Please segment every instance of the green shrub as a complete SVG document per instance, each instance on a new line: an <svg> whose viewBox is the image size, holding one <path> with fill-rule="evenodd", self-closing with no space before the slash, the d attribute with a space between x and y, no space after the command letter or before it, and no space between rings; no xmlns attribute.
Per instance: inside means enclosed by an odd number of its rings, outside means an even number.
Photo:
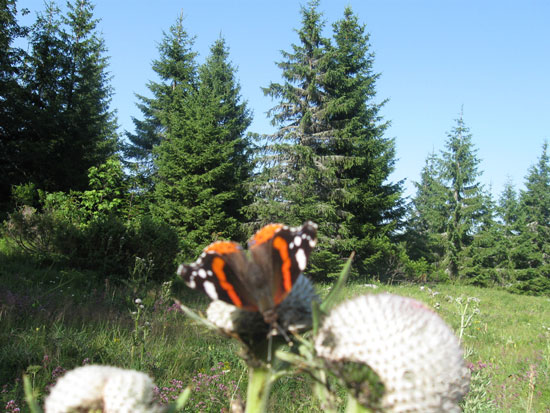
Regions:
<svg viewBox="0 0 550 413"><path fill-rule="evenodd" d="M518 270L516 272L518 281L511 286L510 291L514 293L536 295L550 295L550 264L537 269L533 268Z"/></svg>
<svg viewBox="0 0 550 413"><path fill-rule="evenodd" d="M40 213L33 208L25 206L14 212L4 224L4 234L12 243L27 254L42 261L52 262L75 268L96 271L100 276L120 280L127 279L135 264L136 258L147 259L151 268L150 275L152 280L161 281L170 278L175 270L175 260L178 250L178 240L176 232L166 224L146 216L137 218L133 221L126 222L114 215L104 215L92 219L85 225L77 225L63 215L60 210L47 209Z"/></svg>
<svg viewBox="0 0 550 413"><path fill-rule="evenodd" d="M75 250L65 252L70 258L70 263L78 268L95 270L107 276L117 275L123 277L126 275L128 267L128 253L127 249L128 237L128 231L125 225L119 218L110 215L94 219L90 221L89 225L80 230L79 235L79 242Z"/></svg>
<svg viewBox="0 0 550 413"><path fill-rule="evenodd" d="M152 261L153 267L151 274L153 280L162 281L171 278L175 271L175 261L178 251L178 237L176 231L172 229L169 225L159 220L144 216L135 221L131 227L128 247L131 252L131 259L135 259L135 257L146 258Z"/></svg>
<svg viewBox="0 0 550 413"><path fill-rule="evenodd" d="M20 206L25 205L33 206L37 205L38 199L38 192L34 183L30 182L29 183L17 185L12 186L12 199L15 203L16 206Z"/></svg>
<svg viewBox="0 0 550 413"><path fill-rule="evenodd" d="M4 235L23 251L32 256L41 259L48 259L57 261L61 258L66 258L64 254L66 249L61 246L75 237L77 232L75 228L65 219L50 211L39 213L33 208L28 206L24 206L9 215L9 219L3 224Z"/></svg>

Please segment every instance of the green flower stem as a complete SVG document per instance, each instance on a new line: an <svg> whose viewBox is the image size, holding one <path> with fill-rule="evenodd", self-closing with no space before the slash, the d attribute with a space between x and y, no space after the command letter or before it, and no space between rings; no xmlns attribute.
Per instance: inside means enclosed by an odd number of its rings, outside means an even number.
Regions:
<svg viewBox="0 0 550 413"><path fill-rule="evenodd" d="M25 399L30 409L31 413L42 413L42 410L38 404L36 395L35 391L32 386L31 382L28 376L24 374L23 378L24 386Z"/></svg>
<svg viewBox="0 0 550 413"><path fill-rule="evenodd" d="M249 366L249 380L247 392L247 400L245 413L262 413L266 411L271 385L273 381L271 380L272 374L271 370L264 366L257 367Z"/></svg>
<svg viewBox="0 0 550 413"><path fill-rule="evenodd" d="M346 409L346 413L369 413L373 411L361 405L352 395L348 393L348 399Z"/></svg>

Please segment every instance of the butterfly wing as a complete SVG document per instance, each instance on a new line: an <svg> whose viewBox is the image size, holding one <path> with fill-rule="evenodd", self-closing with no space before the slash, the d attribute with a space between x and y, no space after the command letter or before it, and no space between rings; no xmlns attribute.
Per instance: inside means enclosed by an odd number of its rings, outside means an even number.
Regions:
<svg viewBox="0 0 550 413"><path fill-rule="evenodd" d="M241 247L238 243L227 241L220 241L209 245L194 263L188 265L184 264L180 265L177 272L189 287L204 292L213 300L220 300L246 310L257 311L258 307L257 303L247 284L247 277L249 262Z"/></svg>
<svg viewBox="0 0 550 413"><path fill-rule="evenodd" d="M262 274L268 274L271 278L265 281L271 285L272 305L276 306L281 303L291 290L297 278L305 269L310 255L316 243L317 224L308 221L300 227L290 227L280 224L270 224L259 230L249 241L249 247L254 263L260 267Z"/></svg>

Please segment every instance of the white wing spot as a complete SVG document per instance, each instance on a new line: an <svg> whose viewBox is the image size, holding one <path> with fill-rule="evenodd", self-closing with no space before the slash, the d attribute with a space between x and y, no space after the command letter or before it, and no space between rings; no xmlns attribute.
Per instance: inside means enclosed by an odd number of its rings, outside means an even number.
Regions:
<svg viewBox="0 0 550 413"><path fill-rule="evenodd" d="M209 276L213 276L213 272L211 270L207 270L207 275Z"/></svg>
<svg viewBox="0 0 550 413"><path fill-rule="evenodd" d="M315 247L316 243L316 240L312 239L310 239L309 242L309 244L311 248Z"/></svg>
<svg viewBox="0 0 550 413"><path fill-rule="evenodd" d="M196 288L196 284L194 280L194 277L191 277L186 283L186 284L189 288L194 289Z"/></svg>
<svg viewBox="0 0 550 413"><path fill-rule="evenodd" d="M204 281L203 286L204 290L209 297L213 300L217 300L218 299L218 295L214 284L212 282L208 281Z"/></svg>
<svg viewBox="0 0 550 413"><path fill-rule="evenodd" d="M294 243L292 242L290 242L289 246L288 246L290 250L294 249Z"/></svg>
<svg viewBox="0 0 550 413"><path fill-rule="evenodd" d="M304 271L305 268L307 263L307 259L304 251L301 247L300 249L298 249L295 255L295 258L299 267L300 271Z"/></svg>
<svg viewBox="0 0 550 413"><path fill-rule="evenodd" d="M302 238L298 236L297 235L294 239L294 244L298 247L300 246L302 242Z"/></svg>
<svg viewBox="0 0 550 413"><path fill-rule="evenodd" d="M198 270L198 276L199 276L204 279L208 276L207 275L206 271L202 268Z"/></svg>
<svg viewBox="0 0 550 413"><path fill-rule="evenodd" d="M185 268L184 264L180 264L177 270L177 274L180 276L182 276L184 274L185 270Z"/></svg>

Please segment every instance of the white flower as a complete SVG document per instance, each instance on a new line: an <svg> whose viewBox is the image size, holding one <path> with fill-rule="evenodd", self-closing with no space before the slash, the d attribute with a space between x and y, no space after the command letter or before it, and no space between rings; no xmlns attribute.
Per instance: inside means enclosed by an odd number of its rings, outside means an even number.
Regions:
<svg viewBox="0 0 550 413"><path fill-rule="evenodd" d="M88 365L70 371L60 378L52 389L45 402L45 413L66 413L76 411L82 412L96 410L106 413L155 413L163 411L161 407L153 403L153 391L154 383L146 374L132 370L126 370L110 366Z"/></svg>
<svg viewBox="0 0 550 413"><path fill-rule="evenodd" d="M136 304L141 304L142 302L143 301L139 298L136 298L135 301Z"/></svg>
<svg viewBox="0 0 550 413"><path fill-rule="evenodd" d="M346 371L345 367L348 362L365 364L375 372L383 386L383 394L376 404L389 412L461 412L458 403L467 392L469 384L469 370L465 364L459 342L453 332L437 314L416 300L389 294L361 296L343 303L337 307L327 316L315 340L316 352L337 375ZM363 404L370 396L368 383L354 387L356 398Z"/></svg>

